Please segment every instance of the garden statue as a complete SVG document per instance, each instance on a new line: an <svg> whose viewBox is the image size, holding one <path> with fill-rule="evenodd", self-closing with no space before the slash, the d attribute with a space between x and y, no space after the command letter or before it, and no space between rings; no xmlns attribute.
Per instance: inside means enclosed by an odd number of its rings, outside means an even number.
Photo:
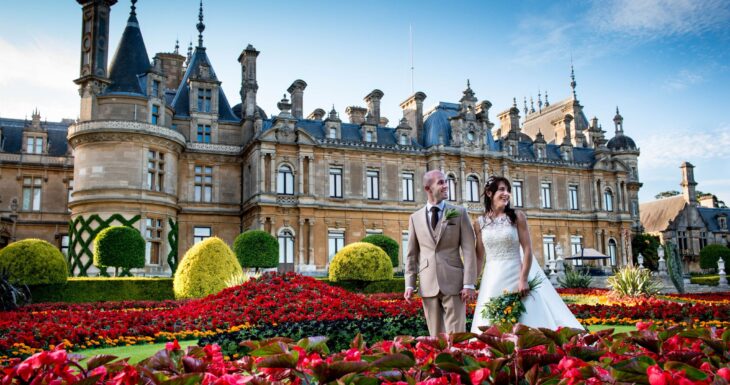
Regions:
<svg viewBox="0 0 730 385"><path fill-rule="evenodd" d="M637 257L639 267L644 267L644 258L642 254L640 252Z"/></svg>
<svg viewBox="0 0 730 385"><path fill-rule="evenodd" d="M667 275L667 270L666 261L664 258L665 253L664 248L661 244L657 249L657 254L659 258L658 263L658 275L662 277L668 276Z"/></svg>

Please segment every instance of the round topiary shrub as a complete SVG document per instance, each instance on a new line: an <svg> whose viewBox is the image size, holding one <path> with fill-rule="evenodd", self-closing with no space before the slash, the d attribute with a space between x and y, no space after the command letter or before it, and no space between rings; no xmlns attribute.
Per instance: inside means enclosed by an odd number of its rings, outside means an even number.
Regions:
<svg viewBox="0 0 730 385"><path fill-rule="evenodd" d="M9 281L13 284L37 285L42 284L62 284L66 282L68 275L68 267L63 255L60 250L44 240L36 239L26 239L9 244L0 251L0 270L6 270L9 275Z"/></svg>
<svg viewBox="0 0 730 385"><path fill-rule="evenodd" d="M719 258L723 258L725 262L726 269L730 267L730 248L723 245L717 244L712 244L704 247L700 252L700 268L705 269L718 269L718 262Z"/></svg>
<svg viewBox="0 0 730 385"><path fill-rule="evenodd" d="M369 243L361 242L357 242L346 246L339 251L334 257L329 267L329 280L334 282L341 281L376 281L393 279L393 268L389 257L381 248Z"/></svg>
<svg viewBox="0 0 730 385"><path fill-rule="evenodd" d="M103 270L107 267L115 267L117 277L119 268L123 268L123 274L129 274L128 270L132 268L143 268L145 265L145 241L139 231L133 228L122 226L112 226L101 231L96 237L94 241L94 249L93 262L95 266Z"/></svg>
<svg viewBox="0 0 730 385"><path fill-rule="evenodd" d="M211 294L215 294L226 288L226 282L236 275L242 275L242 269L230 247L218 237L212 237L198 243L188 250L179 265L173 281L173 290L176 298L200 298Z"/></svg>
<svg viewBox="0 0 730 385"><path fill-rule="evenodd" d="M362 242L370 243L375 245L379 247L384 250L389 257L392 263L392 267L398 267L399 263L399 245L396 241L391 238L384 235L376 234L372 234L374 235L369 235L362 239Z"/></svg>
<svg viewBox="0 0 730 385"><path fill-rule="evenodd" d="M259 268L271 268L278 267L279 259L279 246L276 238L267 232L262 230L249 230L237 236L232 247L242 268L255 268L257 272Z"/></svg>

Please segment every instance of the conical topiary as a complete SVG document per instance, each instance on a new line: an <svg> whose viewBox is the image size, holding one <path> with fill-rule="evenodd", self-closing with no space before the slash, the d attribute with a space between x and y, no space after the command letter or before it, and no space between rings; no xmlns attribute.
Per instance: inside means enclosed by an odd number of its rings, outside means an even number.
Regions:
<svg viewBox="0 0 730 385"><path fill-rule="evenodd" d="M229 246L218 237L211 237L195 245L187 251L179 265L173 281L173 289L176 298L200 298L211 294L215 294L226 288L226 282L233 276L242 274L242 269L237 259Z"/></svg>

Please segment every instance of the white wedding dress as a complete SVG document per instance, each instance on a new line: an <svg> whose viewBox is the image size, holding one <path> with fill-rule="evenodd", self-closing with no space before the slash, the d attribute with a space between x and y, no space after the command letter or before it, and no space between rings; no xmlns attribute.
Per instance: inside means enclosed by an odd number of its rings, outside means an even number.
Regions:
<svg viewBox="0 0 730 385"><path fill-rule="evenodd" d="M482 310L485 304L489 299L500 296L505 292L516 292L522 265L521 248L518 237L517 227L511 224L508 218L506 214L491 221L480 216L481 235L486 253L485 264L479 290L471 331L480 335L479 326L489 326L490 322L482 316ZM539 287L531 291L529 295L522 300L526 310L518 322L531 327L542 327L554 330L560 327L583 328L560 297L538 264L533 258L529 275L530 280L537 276L542 277L542 282Z"/></svg>

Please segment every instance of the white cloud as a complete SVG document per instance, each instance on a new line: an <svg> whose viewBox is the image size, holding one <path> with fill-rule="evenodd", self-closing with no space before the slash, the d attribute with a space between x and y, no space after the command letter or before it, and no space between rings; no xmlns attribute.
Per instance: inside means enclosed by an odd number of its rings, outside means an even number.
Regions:
<svg viewBox="0 0 730 385"><path fill-rule="evenodd" d="M725 27L730 19L730 2L723 0L596 0L588 14L588 22L607 32L615 32L645 38L691 34L699 34L707 31Z"/></svg>
<svg viewBox="0 0 730 385"><path fill-rule="evenodd" d="M685 69L680 71L665 82L663 86L664 89L670 91L680 91L685 89L693 85L701 83L704 81L704 77L700 73L694 72Z"/></svg>
<svg viewBox="0 0 730 385"><path fill-rule="evenodd" d="M660 170L669 167L678 167L678 163L684 160L692 161L697 159L712 160L718 163L724 163L730 160L730 125L724 125L713 129L704 131L688 130L664 130L661 134L641 138L641 154L639 159L641 170L645 175L648 170Z"/></svg>
<svg viewBox="0 0 730 385"><path fill-rule="evenodd" d="M0 69L0 116L18 118L31 113L34 108L39 108L43 118L58 120L64 117L75 117L78 113L78 97L72 76L78 72L78 48L72 46L67 42L49 36L37 36L29 41L11 41L0 37Z"/></svg>

